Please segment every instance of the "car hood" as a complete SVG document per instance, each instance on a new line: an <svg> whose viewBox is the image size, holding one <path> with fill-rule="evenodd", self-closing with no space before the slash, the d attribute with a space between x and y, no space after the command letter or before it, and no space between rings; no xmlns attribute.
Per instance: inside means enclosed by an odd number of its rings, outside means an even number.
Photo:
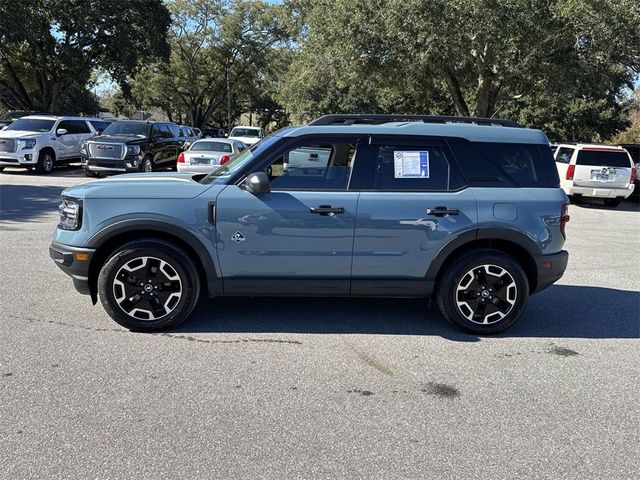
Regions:
<svg viewBox="0 0 640 480"><path fill-rule="evenodd" d="M125 143L129 144L140 143L148 140L147 137L142 137L133 135L127 136L120 136L102 135L90 137L89 141L96 142L121 143Z"/></svg>
<svg viewBox="0 0 640 480"><path fill-rule="evenodd" d="M252 145L256 143L261 139L257 137L250 137L234 136L232 137L228 137L229 139L239 141L247 145Z"/></svg>
<svg viewBox="0 0 640 480"><path fill-rule="evenodd" d="M2 130L0 133L0 138L31 138L35 136L45 135L50 132L35 132L15 130Z"/></svg>
<svg viewBox="0 0 640 480"><path fill-rule="evenodd" d="M203 185L193 179L201 175L173 173L135 173L117 175L103 179L91 181L72 187L63 191L62 195L83 199L91 198L132 199L187 199L196 197L213 186L211 185Z"/></svg>

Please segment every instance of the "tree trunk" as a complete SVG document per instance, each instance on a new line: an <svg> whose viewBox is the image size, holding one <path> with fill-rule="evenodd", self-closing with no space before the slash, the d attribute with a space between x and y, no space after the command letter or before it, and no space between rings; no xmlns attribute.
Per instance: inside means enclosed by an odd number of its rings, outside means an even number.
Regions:
<svg viewBox="0 0 640 480"><path fill-rule="evenodd" d="M477 117L488 117L491 104L492 94L493 76L491 73L481 72L478 78L478 83L476 91L476 105L474 115Z"/></svg>
<svg viewBox="0 0 640 480"><path fill-rule="evenodd" d="M445 66L443 70L449 91L451 95L454 106L458 115L460 116L469 117L469 110L463 95L458 81L451 67Z"/></svg>

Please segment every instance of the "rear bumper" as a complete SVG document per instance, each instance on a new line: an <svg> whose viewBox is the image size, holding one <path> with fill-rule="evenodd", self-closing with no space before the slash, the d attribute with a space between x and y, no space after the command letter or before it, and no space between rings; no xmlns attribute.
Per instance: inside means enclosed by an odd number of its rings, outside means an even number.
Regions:
<svg viewBox="0 0 640 480"><path fill-rule="evenodd" d="M53 242L49 248L50 255L59 268L72 278L74 286L79 293L87 295L91 294L89 282L89 267L92 257L96 249L91 249L71 246ZM85 254L80 256L76 254ZM86 257L84 260L80 259Z"/></svg>
<svg viewBox="0 0 640 480"><path fill-rule="evenodd" d="M566 270L568 262L568 252L564 250L558 253L549 255L540 255L535 257L535 259L537 270L537 276L536 289L530 293L536 293L546 288L554 283L561 278Z"/></svg>
<svg viewBox="0 0 640 480"><path fill-rule="evenodd" d="M180 173L209 173L215 170L221 166L219 165L193 165L177 164L177 171Z"/></svg>
<svg viewBox="0 0 640 480"><path fill-rule="evenodd" d="M626 188L590 187L585 187L573 186L568 189L567 194L586 197L603 198L627 198L633 191L633 184Z"/></svg>

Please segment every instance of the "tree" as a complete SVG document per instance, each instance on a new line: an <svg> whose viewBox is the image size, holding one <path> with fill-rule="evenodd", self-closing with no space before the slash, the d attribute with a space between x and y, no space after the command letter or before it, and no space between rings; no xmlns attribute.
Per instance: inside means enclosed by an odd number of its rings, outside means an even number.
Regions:
<svg viewBox="0 0 640 480"><path fill-rule="evenodd" d="M166 55L168 51L165 39L170 20L169 13L160 0L138 0L134 2L122 0L22 0L18 2L10 0L0 0L0 88L4 89L0 100L8 106L17 107L29 110L36 108L47 110L54 109L60 98L72 87L78 88L86 85L93 69L99 68L107 72L126 89L126 79L139 68L141 62Z"/></svg>
<svg viewBox="0 0 640 480"><path fill-rule="evenodd" d="M168 115L179 109L188 113L190 124L203 128L214 116L224 125L229 125L238 114L248 107L250 93L254 93L256 83L268 69L273 48L284 38L278 15L280 7L260 1L172 0L168 5L173 17L169 38L171 53L168 61L149 67L134 80L133 97L141 105L161 107ZM226 119L221 118L221 110L226 112Z"/></svg>
<svg viewBox="0 0 640 480"><path fill-rule="evenodd" d="M604 122L611 129L620 128L620 122L610 123L610 119L619 115L617 105L621 91L629 87L640 68L640 4L634 0L433 0L372 0L368 2L353 0L299 0L291 3L302 11L301 43L283 90L283 101L296 116L304 109L319 113L332 110L353 111L363 110L386 111L402 108L409 113L415 111L488 117L497 112L515 114L516 118L527 121L535 119L537 125L556 124L558 135L568 131L570 120L587 118L591 124L579 135L589 135ZM577 113L565 121L560 116L562 110ZM525 113L514 112L516 107L523 108Z"/></svg>
<svg viewBox="0 0 640 480"><path fill-rule="evenodd" d="M610 143L616 144L633 143L640 143L640 88L636 88L627 100L626 102L625 109L629 118L630 126L625 130L619 133L610 139Z"/></svg>

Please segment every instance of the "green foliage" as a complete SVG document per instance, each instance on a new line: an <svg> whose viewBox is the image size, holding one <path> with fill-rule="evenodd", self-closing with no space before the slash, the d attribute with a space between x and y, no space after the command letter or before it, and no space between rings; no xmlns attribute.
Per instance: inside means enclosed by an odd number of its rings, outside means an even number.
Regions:
<svg viewBox="0 0 640 480"><path fill-rule="evenodd" d="M488 116L498 113L544 129L557 138L589 139L598 133L605 136L622 127L619 103L621 92L630 86L640 67L640 4L635 0L433 0L373 0L366 2L355 0L299 0L287 3L304 19L298 23L299 47L279 96L294 118L303 119L330 112L393 111Z"/></svg>
<svg viewBox="0 0 640 480"><path fill-rule="evenodd" d="M202 127L213 121L222 125L227 125L242 112L248 110L257 88L270 76L271 61L276 55L275 46L287 37L279 16L280 8L261 1L173 0L168 4L173 20L169 38L171 53L168 61L148 67L134 79L133 99L145 108L153 106L161 108L171 117L177 112L186 112L192 125Z"/></svg>
<svg viewBox="0 0 640 480"><path fill-rule="evenodd" d="M85 87L93 70L99 68L107 72L126 89L126 78L137 70L141 62L156 57L161 57L168 53L165 37L170 20L169 13L160 0L90 0L0 0L0 100L8 106L29 109L37 108L46 110L57 109L68 89Z"/></svg>

